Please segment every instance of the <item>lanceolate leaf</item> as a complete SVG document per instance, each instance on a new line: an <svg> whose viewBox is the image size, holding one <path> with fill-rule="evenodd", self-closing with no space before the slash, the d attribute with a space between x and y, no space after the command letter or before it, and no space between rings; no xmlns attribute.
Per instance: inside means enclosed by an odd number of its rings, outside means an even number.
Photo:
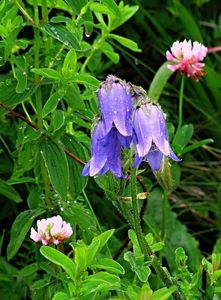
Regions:
<svg viewBox="0 0 221 300"><path fill-rule="evenodd" d="M9 244L7 248L7 256L8 260L9 260L14 257L14 256L17 252L26 236L27 233L32 225L33 222L35 218L44 213L44 209L38 209L40 208L36 209L24 211L18 215L13 224L11 230L10 240Z"/></svg>
<svg viewBox="0 0 221 300"><path fill-rule="evenodd" d="M42 143L41 147L42 151L42 155L44 159L52 185L55 191L60 195L63 200L66 200L69 182L69 172L67 160L66 156L62 148L58 143L58 142L46 140Z"/></svg>
<svg viewBox="0 0 221 300"><path fill-rule="evenodd" d="M83 166L82 166L77 162L72 159L72 158L68 157L67 160L68 160L69 170L70 177L69 190L70 193L73 198L77 197L82 191L86 185L87 181L87 177L81 176L81 174ZM66 134L61 138L62 142L67 149L83 161L86 161L86 157L84 149L82 145L72 136Z"/></svg>
<svg viewBox="0 0 221 300"><path fill-rule="evenodd" d="M165 62L158 70L155 75L150 85L149 91L148 92L148 96L153 102L157 103L162 92L168 80L173 73L167 68L168 64L168 62Z"/></svg>
<svg viewBox="0 0 221 300"><path fill-rule="evenodd" d="M75 271L76 267L73 261L67 256L59 251L48 246L42 246L40 250L41 254L46 258L55 264L61 266L65 271L71 278L73 281L75 278Z"/></svg>
<svg viewBox="0 0 221 300"><path fill-rule="evenodd" d="M0 179L0 195L2 195L10 200L11 200L17 203L22 202L22 198L20 196L14 188L4 181Z"/></svg>

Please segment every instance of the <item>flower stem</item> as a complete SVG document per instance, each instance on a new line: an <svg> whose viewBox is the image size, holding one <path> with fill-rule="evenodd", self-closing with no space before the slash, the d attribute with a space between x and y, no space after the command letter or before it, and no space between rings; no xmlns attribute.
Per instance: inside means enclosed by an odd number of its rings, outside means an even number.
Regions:
<svg viewBox="0 0 221 300"><path fill-rule="evenodd" d="M170 275L166 269L162 267L162 266L157 257L155 256L146 240L143 234L140 223L139 212L137 199L136 184L136 169L132 167L131 174L131 191L132 203L134 220L134 224L135 230L141 250L143 253L145 257L151 264L153 268L154 269L161 280L165 285L167 288L174 286L174 283ZM175 300L183 300L187 298L177 289L173 294Z"/></svg>
<svg viewBox="0 0 221 300"><path fill-rule="evenodd" d="M168 191L165 189L164 189L163 193L163 197L162 214L162 225L161 236L161 240L164 241L165 239L166 229L167 213L168 197Z"/></svg>
<svg viewBox="0 0 221 300"><path fill-rule="evenodd" d="M173 140L173 144L176 144L176 140L180 131L181 127L182 127L183 115L183 100L184 92L185 76L183 75L182 74L181 81L179 96L179 105L178 120L178 124L176 132Z"/></svg>

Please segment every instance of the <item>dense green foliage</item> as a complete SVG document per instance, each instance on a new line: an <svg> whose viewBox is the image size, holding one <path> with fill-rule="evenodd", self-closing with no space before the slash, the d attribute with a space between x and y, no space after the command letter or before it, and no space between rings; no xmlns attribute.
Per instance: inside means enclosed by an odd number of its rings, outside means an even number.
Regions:
<svg viewBox="0 0 221 300"><path fill-rule="evenodd" d="M100 0L0 0L0 175L1 208L0 213L0 298L13 300L28 299L38 300L99 299L159 300L168 299L221 299L220 261L221 257L221 187L220 183L221 167L220 133L221 129L221 61L220 57L221 27L218 1L200 0L178 1L157 1L134 0L130 1ZM116 179L109 173L91 178L81 176L82 167L90 158L90 135L96 116L99 112L97 90L107 74L113 74L144 88L152 101L160 103L167 115L169 137L176 154L182 158L182 162L167 164L161 173L154 174L144 161L133 182L128 180L134 176L125 153L124 162L129 175L127 179ZM211 50L206 59L206 75L198 82L186 77L183 92L182 85L183 77L168 70L165 55L174 41L186 39L201 42ZM55 246L41 246L30 239L30 229L40 219L60 214L72 226L74 233L69 242ZM133 190L136 194L145 242L149 248L149 254L145 255L135 226L131 226L129 216L134 207ZM183 97L182 123L176 132L179 119L179 101ZM161 277L163 270L172 278L172 284L165 284ZM158 263L161 269L157 271Z"/></svg>

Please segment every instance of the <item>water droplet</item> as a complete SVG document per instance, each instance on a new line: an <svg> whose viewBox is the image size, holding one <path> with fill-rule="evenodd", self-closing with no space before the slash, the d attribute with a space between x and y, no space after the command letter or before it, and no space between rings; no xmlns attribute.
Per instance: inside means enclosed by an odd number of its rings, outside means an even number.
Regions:
<svg viewBox="0 0 221 300"><path fill-rule="evenodd" d="M85 31L85 36L88 37L90 37L90 34L86 32Z"/></svg>

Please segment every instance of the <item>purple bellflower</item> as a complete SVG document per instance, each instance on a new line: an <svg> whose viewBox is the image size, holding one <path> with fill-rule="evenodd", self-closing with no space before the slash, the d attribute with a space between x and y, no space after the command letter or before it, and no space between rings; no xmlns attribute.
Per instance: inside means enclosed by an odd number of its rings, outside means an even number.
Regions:
<svg viewBox="0 0 221 300"><path fill-rule="evenodd" d="M113 124L122 136L132 136L132 113L133 109L132 102L132 98L127 86L125 82L116 77L112 75L109 75L106 80L102 85L98 92L98 98L100 106L103 121L105 126L104 131L104 135L108 134L112 130Z"/></svg>
<svg viewBox="0 0 221 300"><path fill-rule="evenodd" d="M150 103L146 103L141 106L135 110L134 117L134 129L133 140L135 148L135 156L134 167L139 167L142 160L146 160L149 164L152 170L156 171L160 169L163 156L169 157L177 162L181 160L175 155L170 146L167 133L166 127L166 123L164 115L159 106Z"/></svg>
<svg viewBox="0 0 221 300"><path fill-rule="evenodd" d="M90 161L86 164L82 172L82 176L94 176L98 174L104 175L107 171L111 171L115 177L120 177L124 178L125 177L122 171L121 160L121 146L128 148L130 147L132 137L126 137L120 134L114 125L106 135L106 130L104 121L100 120L97 126L94 131L92 138L91 149L92 147L92 153Z"/></svg>

